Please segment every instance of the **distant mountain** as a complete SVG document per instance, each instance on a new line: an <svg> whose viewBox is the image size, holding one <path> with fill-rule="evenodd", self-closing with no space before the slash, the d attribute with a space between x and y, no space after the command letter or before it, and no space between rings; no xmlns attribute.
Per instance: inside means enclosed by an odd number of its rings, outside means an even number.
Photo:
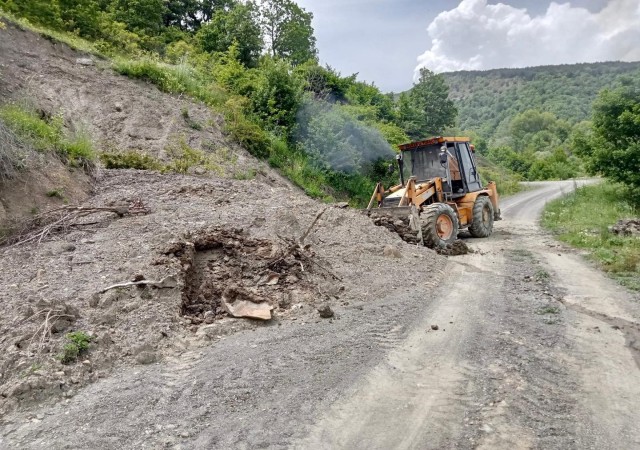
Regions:
<svg viewBox="0 0 640 450"><path fill-rule="evenodd" d="M459 127L463 130L473 130L487 138L492 138L501 125L505 126L515 115L529 109L537 109L553 113L572 124L589 118L591 113L591 104L601 89L614 86L624 77L640 78L640 62L605 62L599 63L545 66L517 69L499 69L484 71L463 71L444 74L450 87L450 98L454 100L458 108Z"/></svg>

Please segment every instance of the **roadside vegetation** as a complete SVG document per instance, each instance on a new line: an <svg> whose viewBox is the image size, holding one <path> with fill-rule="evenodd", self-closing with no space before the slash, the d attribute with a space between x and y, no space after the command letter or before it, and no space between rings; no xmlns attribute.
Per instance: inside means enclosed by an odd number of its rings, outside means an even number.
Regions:
<svg viewBox="0 0 640 450"><path fill-rule="evenodd" d="M616 88L602 91L594 103L592 122L575 139L575 148L584 159L586 167L591 173L604 175L607 179L603 184L581 188L569 196L551 203L544 213L543 224L559 234L560 239L576 247L588 249L602 265L628 287L640 290L640 239L639 235L620 236L609 231L608 227L614 225L618 220L638 218L640 214L640 80L626 79Z"/></svg>
<svg viewBox="0 0 640 450"><path fill-rule="evenodd" d="M588 250L594 259L599 262L602 268L628 287L640 291L640 236L620 236L612 233L609 228L619 220L632 218L640 216L640 210L630 199L628 189L623 185L606 181L600 184L582 187L566 197L550 202L546 208L542 218L543 225L557 234L560 240L578 248Z"/></svg>

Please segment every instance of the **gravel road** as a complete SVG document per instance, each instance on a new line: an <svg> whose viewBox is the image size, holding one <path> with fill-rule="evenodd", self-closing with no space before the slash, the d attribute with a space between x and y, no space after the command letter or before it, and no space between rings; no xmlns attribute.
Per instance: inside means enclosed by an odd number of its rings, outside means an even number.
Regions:
<svg viewBox="0 0 640 450"><path fill-rule="evenodd" d="M445 266L435 268L416 262L416 285L399 285L391 295L335 309L338 318L258 327L223 338L200 350L190 351L156 365L125 368L85 388L68 401L6 417L0 440L1 448L197 448L347 448L351 449L422 448L529 448L562 449L577 448L620 449L640 448L640 356L640 299L612 282L577 254L559 244L537 227L536 219L547 200L573 189L573 182L537 183L532 189L503 201L503 219L490 239L467 241L476 253L449 259ZM389 266L389 284L394 282L394 266ZM435 277L445 279L434 289Z"/></svg>

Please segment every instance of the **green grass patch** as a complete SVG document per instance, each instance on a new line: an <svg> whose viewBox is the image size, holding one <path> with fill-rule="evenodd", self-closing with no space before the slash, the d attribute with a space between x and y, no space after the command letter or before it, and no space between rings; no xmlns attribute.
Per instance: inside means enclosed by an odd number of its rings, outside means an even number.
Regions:
<svg viewBox="0 0 640 450"><path fill-rule="evenodd" d="M578 248L588 250L591 256L601 264L602 268L628 287L640 291L640 237L620 236L611 233L608 228L621 219L640 216L640 210L630 202L627 189L623 185L607 182L603 183L579 188L572 194L549 203L542 216L542 224L558 235L560 240Z"/></svg>
<svg viewBox="0 0 640 450"><path fill-rule="evenodd" d="M0 107L0 117L6 126L10 129L21 139L25 141L36 150L40 152L47 152L52 151L56 153L72 166L82 166L93 161L95 157L92 141L88 135L81 132L70 135L66 134L63 125L64 121L61 115L49 116L32 109L15 104L8 104Z"/></svg>

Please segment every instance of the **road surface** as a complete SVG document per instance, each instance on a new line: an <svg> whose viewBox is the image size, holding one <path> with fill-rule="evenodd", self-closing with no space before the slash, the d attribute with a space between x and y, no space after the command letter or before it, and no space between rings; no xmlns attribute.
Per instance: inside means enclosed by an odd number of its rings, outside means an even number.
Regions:
<svg viewBox="0 0 640 450"><path fill-rule="evenodd" d="M627 449L640 448L640 311L638 299L538 228L535 221L547 201L575 188L573 182L536 183L532 189L502 201L503 218L491 239L467 239L475 254L449 258L445 267L430 269L445 271L444 281L435 289L427 267L415 267L420 281L414 286L399 286L393 295L339 310L340 320L264 328L235 335L207 348L155 366L124 370L90 386L68 401L43 409L39 420L18 413L6 420L0 443L2 448L163 448L435 449L452 448L515 449Z"/></svg>

